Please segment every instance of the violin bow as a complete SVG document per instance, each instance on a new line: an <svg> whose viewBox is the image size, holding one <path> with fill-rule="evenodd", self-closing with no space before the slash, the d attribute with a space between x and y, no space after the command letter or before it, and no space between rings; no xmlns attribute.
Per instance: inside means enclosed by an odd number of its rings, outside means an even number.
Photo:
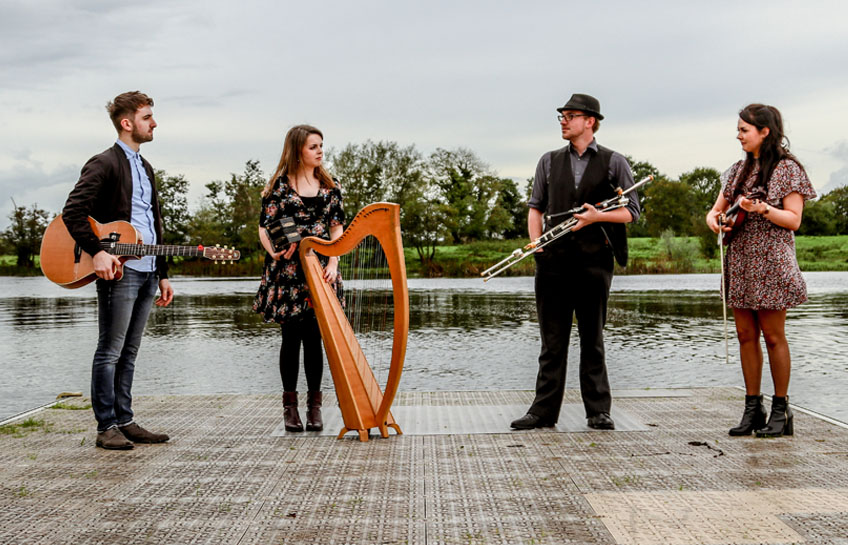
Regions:
<svg viewBox="0 0 848 545"><path fill-rule="evenodd" d="M728 336L727 313L726 294L725 277L724 254L723 250L724 246L723 240L724 236L724 232L722 228L724 224L723 221L719 221L718 244L720 252L721 272L721 293L723 316L725 351L726 364L729 364L729 343ZM722 212L721 217L725 216Z"/></svg>

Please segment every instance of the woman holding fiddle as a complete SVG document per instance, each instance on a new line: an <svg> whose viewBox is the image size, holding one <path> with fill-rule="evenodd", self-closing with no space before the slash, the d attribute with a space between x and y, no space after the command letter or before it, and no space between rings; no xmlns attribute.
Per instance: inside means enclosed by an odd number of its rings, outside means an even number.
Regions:
<svg viewBox="0 0 848 545"><path fill-rule="evenodd" d="M285 430L296 432L304 430L298 411L298 397L297 388L300 350L303 345L304 367L308 389L307 398L306 431L321 431L323 427L321 411L322 397L323 356L319 326L308 296L310 292L296 252L297 242L287 244L281 249L276 248L265 229L272 223L285 217L293 220L301 237L312 236L333 240L341 236L345 219L340 186L323 167L323 135L317 128L307 125L298 125L288 130L279 164L262 192L262 207L259 220L259 238L266 252L263 276L252 309L262 315L265 322L280 323L282 336L279 365L282 378ZM337 257L318 256L324 269L324 281L334 285L341 301L343 296Z"/></svg>
<svg viewBox="0 0 848 545"><path fill-rule="evenodd" d="M780 112L770 105L751 104L740 111L737 129L745 158L731 166L722 176L722 190L706 218L707 225L717 234L721 229L730 240L725 261L725 298L733 311L740 348L740 357L746 389L745 409L740 424L728 432L733 436L749 435L754 431L758 437L774 437L793 434L793 415L788 404L788 388L790 376L790 353L785 334L786 310L806 301L806 285L796 261L793 232L799 228L805 200L815 198L816 194L802 165L789 151ZM761 331L765 340L774 388L770 414L767 423L761 390L763 355L759 340ZM736 201L741 207L740 215L732 226L724 214Z"/></svg>

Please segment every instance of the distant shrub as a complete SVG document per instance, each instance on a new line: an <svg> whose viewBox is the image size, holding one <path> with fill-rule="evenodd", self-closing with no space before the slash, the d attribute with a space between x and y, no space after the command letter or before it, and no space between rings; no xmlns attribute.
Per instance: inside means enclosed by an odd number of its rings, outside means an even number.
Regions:
<svg viewBox="0 0 848 545"><path fill-rule="evenodd" d="M676 273L689 273L695 271L695 263L700 254L697 244L692 242L688 237L675 237L674 233L670 230L665 230L661 235L660 240L672 269Z"/></svg>

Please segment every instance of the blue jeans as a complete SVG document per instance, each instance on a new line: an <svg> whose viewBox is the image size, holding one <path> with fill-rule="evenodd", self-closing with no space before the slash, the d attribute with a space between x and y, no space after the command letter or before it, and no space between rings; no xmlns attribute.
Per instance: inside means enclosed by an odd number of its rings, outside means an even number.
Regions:
<svg viewBox="0 0 848 545"><path fill-rule="evenodd" d="M93 362L91 392L92 405L98 425L98 433L113 427L127 425L133 421L131 388L133 380L135 359L140 345L143 332L158 286L158 278L155 272L140 272L124 267L124 277L118 281L97 280L99 339Z"/></svg>

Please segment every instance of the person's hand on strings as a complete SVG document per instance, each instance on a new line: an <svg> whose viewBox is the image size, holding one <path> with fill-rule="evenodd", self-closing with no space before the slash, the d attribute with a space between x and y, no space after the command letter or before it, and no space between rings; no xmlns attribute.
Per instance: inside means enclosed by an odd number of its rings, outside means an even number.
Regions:
<svg viewBox="0 0 848 545"><path fill-rule="evenodd" d="M105 251L102 250L93 257L93 263L95 274L100 278L106 280L114 280L118 274L122 273L122 263L117 257Z"/></svg>
<svg viewBox="0 0 848 545"><path fill-rule="evenodd" d="M334 283L338 277L338 257L330 257L327 265L324 269L324 280L328 283Z"/></svg>

